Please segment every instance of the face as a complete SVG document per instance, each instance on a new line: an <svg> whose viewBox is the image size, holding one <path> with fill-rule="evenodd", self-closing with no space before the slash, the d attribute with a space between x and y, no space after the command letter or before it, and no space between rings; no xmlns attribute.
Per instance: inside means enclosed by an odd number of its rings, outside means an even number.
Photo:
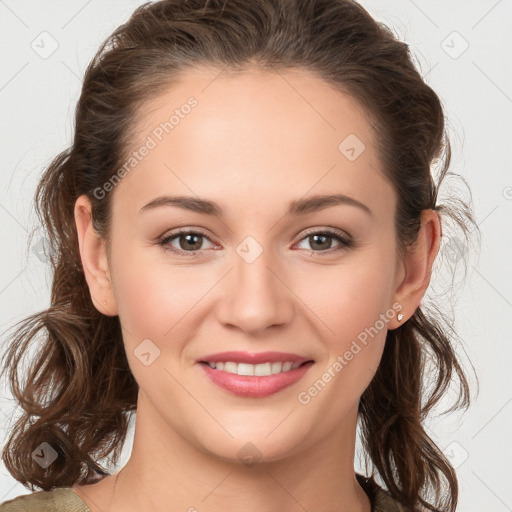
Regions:
<svg viewBox="0 0 512 512"><path fill-rule="evenodd" d="M136 162L113 189L112 234L108 264L116 311L123 327L124 341L130 367L150 407L145 412L204 452L235 461L244 443L251 442L268 461L278 459L315 445L353 418L361 395L370 382L381 359L387 329L397 324L396 288L402 276L394 227L395 192L383 174L370 123L357 103L315 76L299 70L276 73L252 70L236 75L198 68L183 75L180 82L142 108L136 124L130 152L137 151ZM280 390L257 396L236 394L212 382L202 361L209 355L226 351L291 353L311 361L298 379ZM218 211L192 209L171 201L153 202L164 196L186 196L216 203ZM338 202L307 203L314 196L343 195Z"/></svg>

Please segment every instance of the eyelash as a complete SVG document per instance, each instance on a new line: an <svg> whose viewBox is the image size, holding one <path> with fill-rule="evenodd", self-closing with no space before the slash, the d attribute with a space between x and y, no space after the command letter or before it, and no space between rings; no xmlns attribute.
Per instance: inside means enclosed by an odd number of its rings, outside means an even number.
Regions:
<svg viewBox="0 0 512 512"><path fill-rule="evenodd" d="M325 254L330 254L344 248L350 248L355 245L353 240L337 231L327 230L318 231L313 229L305 233L305 234L299 241L299 242L312 235L326 235L330 238L334 238L341 243L337 248L320 251L309 251L309 255L317 256ZM175 254L190 257L197 255L200 251L185 251L169 246L169 242L174 239L176 239L181 235L199 235L205 238L211 242L210 238L205 234L200 231L184 230L179 230L163 237L158 240L158 245L162 247L165 251L170 251Z"/></svg>

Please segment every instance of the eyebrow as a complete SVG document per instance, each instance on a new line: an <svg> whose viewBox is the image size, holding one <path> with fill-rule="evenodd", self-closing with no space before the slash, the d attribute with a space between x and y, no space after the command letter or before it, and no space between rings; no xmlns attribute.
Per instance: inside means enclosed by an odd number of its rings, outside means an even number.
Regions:
<svg viewBox="0 0 512 512"><path fill-rule="evenodd" d="M332 206L341 205L347 205L357 207L372 216L373 214L369 207L363 203L351 197L340 194L333 194L329 195L317 195L302 199L290 201L288 209L287 215L303 215L319 211ZM139 213L160 207L167 206L173 206L199 213L219 217L224 217L224 212L220 205L212 201L196 197L186 196L159 196L151 201L141 208Z"/></svg>

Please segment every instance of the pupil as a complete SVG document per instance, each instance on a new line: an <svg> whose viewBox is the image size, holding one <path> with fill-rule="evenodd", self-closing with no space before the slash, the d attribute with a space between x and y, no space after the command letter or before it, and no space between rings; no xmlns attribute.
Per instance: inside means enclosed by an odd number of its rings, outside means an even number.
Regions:
<svg viewBox="0 0 512 512"><path fill-rule="evenodd" d="M187 240L186 243L187 244L194 244L194 242L189 242L189 239L192 238L198 238L202 235L188 234L187 235L183 235L183 237ZM191 247L190 246L186 247L183 247L183 244L179 244L182 245L182 249L191 249ZM192 247L193 251L195 249L199 249L200 245L200 242L198 247ZM195 243L198 244L198 242Z"/></svg>
<svg viewBox="0 0 512 512"><path fill-rule="evenodd" d="M324 235L313 235L313 236L309 238L311 238L315 240L315 244L316 243L316 239L320 238L327 239L328 237ZM328 245L327 243L327 247L319 247L325 249L326 249L330 248L328 247L329 243Z"/></svg>

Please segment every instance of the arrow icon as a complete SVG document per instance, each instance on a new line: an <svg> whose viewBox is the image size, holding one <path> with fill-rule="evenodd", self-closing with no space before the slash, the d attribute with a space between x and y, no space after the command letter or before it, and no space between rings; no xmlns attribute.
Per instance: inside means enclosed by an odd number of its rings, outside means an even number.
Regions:
<svg viewBox="0 0 512 512"><path fill-rule="evenodd" d="M33 451L31 455L34 461L42 467L46 469L48 467L57 459L58 455L56 451L48 442L43 442L36 447Z"/></svg>
<svg viewBox="0 0 512 512"><path fill-rule="evenodd" d="M251 236L248 236L237 245L236 251L242 258L247 263L251 263L259 257L263 251L263 249L259 243Z"/></svg>
<svg viewBox="0 0 512 512"><path fill-rule="evenodd" d="M160 356L160 350L158 346L153 342L149 339L144 339L134 350L135 355L145 366L149 366L155 360Z"/></svg>

